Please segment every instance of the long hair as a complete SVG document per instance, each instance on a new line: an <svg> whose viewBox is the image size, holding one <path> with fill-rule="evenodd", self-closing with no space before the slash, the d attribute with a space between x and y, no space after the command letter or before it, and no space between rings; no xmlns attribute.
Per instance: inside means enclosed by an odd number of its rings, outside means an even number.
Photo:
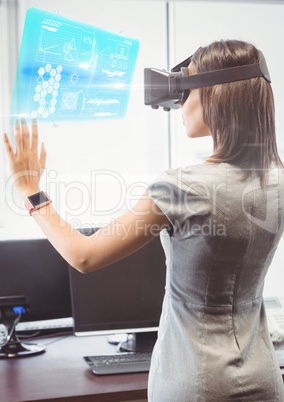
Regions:
<svg viewBox="0 0 284 402"><path fill-rule="evenodd" d="M226 162L243 167L245 179L255 170L263 185L267 170L274 164L283 168L277 149L275 127L275 113L273 92L270 84L264 77L258 77L245 80L202 88L200 90L201 103L203 107L204 120L209 127L212 133L214 148L213 154L207 161L214 163ZM191 59L197 73L201 73L241 65L257 63L259 59L258 50L251 44L237 40L215 41L207 47L198 49Z"/></svg>

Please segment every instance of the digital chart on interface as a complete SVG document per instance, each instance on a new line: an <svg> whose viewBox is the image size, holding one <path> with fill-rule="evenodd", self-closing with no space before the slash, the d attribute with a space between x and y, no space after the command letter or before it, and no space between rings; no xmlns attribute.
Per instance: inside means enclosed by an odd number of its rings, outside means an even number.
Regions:
<svg viewBox="0 0 284 402"><path fill-rule="evenodd" d="M11 113L13 118L22 116L39 120L54 121L70 120L115 119L123 118L126 114L139 46L139 40L107 31L97 27L70 20L58 15L35 8L31 8L27 11L18 63L17 73L13 95Z"/></svg>

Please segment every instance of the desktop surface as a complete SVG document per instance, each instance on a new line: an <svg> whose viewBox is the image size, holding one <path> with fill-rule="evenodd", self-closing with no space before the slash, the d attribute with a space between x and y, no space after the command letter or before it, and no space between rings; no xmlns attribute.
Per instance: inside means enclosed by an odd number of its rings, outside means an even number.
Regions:
<svg viewBox="0 0 284 402"><path fill-rule="evenodd" d="M37 401L50 401L54 400L78 402L91 401L107 402L130 401L137 400L146 401L148 373L140 373L99 376L94 375L82 356L93 354L106 354L115 352L115 346L108 344L106 336L77 337L73 335L62 337L51 337L29 341L45 346L46 352L41 355L25 358L0 360L0 378L1 400L8 402Z"/></svg>

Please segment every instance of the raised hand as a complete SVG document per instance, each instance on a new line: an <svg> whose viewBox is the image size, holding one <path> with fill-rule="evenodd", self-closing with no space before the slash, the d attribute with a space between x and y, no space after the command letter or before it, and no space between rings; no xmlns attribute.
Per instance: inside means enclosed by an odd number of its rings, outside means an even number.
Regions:
<svg viewBox="0 0 284 402"><path fill-rule="evenodd" d="M9 157L11 171L14 177L15 185L21 196L25 197L39 191L39 184L41 176L45 168L46 154L43 143L42 142L40 152L38 152L38 128L35 119L32 123L31 136L25 119L21 119L21 122L17 122L15 125L15 138L16 150L14 151L12 146L6 133L4 135L4 142L8 157Z"/></svg>

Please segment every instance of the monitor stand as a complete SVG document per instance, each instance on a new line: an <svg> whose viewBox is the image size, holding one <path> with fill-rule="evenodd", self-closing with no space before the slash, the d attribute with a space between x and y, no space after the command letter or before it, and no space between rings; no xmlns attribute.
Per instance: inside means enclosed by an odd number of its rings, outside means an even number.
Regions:
<svg viewBox="0 0 284 402"><path fill-rule="evenodd" d="M124 340L115 342L116 336L110 337L108 341L113 344L116 343L118 347L117 350L119 352L152 352L157 339L157 331L153 331L149 332L144 332L132 333L124 335ZM119 340L119 337L116 338Z"/></svg>

